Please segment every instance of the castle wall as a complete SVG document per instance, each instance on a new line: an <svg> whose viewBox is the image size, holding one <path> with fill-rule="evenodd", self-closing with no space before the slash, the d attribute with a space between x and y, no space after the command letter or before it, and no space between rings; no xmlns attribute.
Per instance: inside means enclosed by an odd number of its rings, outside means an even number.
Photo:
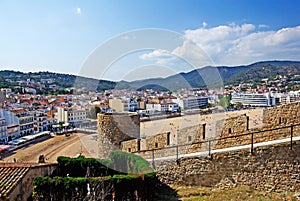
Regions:
<svg viewBox="0 0 300 201"><path fill-rule="evenodd" d="M121 149L121 142L124 141L129 140L133 138L140 138L140 129L139 125L140 121L140 117L138 114L118 113L109 113L107 114L98 114L97 119L98 117L98 138L99 158L106 158L109 156L110 152L116 149Z"/></svg>
<svg viewBox="0 0 300 201"><path fill-rule="evenodd" d="M300 190L299 176L300 168L300 143L298 142L294 142L293 149L291 150L288 143L269 147L260 147L255 149L254 155L251 155L248 150L234 151L214 154L212 159L195 157L196 158L184 158L179 160L179 163L171 162L168 165L160 166L157 171L157 176L163 183L180 185L205 186L224 189L242 185L246 185L258 190L265 191L273 191L277 192L292 191L296 192Z"/></svg>

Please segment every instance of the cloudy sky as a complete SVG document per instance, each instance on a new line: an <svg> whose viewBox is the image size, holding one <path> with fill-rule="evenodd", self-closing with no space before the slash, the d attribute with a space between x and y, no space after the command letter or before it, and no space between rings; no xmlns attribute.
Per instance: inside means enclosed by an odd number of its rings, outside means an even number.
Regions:
<svg viewBox="0 0 300 201"><path fill-rule="evenodd" d="M82 1L70 0L62 1L0 0L0 70L9 69L21 71L47 71L80 74L101 79L120 80L142 79L148 77L164 77L178 72L187 71L208 65L244 65L263 60L300 60L300 15L299 11L300 1L296 0L171 0L156 0L148 1L144 0Z"/></svg>

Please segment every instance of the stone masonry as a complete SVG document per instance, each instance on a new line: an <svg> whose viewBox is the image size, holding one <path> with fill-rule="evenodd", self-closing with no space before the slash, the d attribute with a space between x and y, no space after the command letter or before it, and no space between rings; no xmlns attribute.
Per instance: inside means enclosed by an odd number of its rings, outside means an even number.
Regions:
<svg viewBox="0 0 300 201"><path fill-rule="evenodd" d="M213 154L213 158L201 158L200 157L179 159L179 163L172 162L168 165L159 167L157 171L158 178L163 182L169 184L206 186L224 189L240 185L247 185L259 190L266 191L284 192L285 191L300 191L300 142L294 142L293 149L289 149L289 144L282 144L270 147L260 147L255 149L254 155L250 154L249 150Z"/></svg>
<svg viewBox="0 0 300 201"><path fill-rule="evenodd" d="M140 138L140 126L139 128L140 121L140 117L138 114L118 113L107 113L105 114L98 114L97 119L98 117L98 138L99 158L105 158L109 157L110 152L116 149L121 149L121 142L135 138Z"/></svg>

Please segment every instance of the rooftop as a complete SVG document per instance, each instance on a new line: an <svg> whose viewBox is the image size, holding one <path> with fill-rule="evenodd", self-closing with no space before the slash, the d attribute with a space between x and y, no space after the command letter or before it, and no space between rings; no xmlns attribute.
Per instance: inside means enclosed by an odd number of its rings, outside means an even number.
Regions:
<svg viewBox="0 0 300 201"><path fill-rule="evenodd" d="M2 196L3 197L6 197L10 192L25 175L29 170L31 166L32 165L27 164L13 163L0 163L0 200Z"/></svg>

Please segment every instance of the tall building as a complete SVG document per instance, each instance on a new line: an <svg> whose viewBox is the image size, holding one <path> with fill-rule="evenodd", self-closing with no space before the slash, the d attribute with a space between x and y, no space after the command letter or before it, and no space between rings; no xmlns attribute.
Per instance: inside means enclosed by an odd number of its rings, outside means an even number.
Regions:
<svg viewBox="0 0 300 201"><path fill-rule="evenodd" d="M7 127L6 122L4 117L0 117L0 144L4 144L8 142L8 138Z"/></svg>
<svg viewBox="0 0 300 201"><path fill-rule="evenodd" d="M232 104L241 103L242 105L249 106L254 106L265 107L274 106L275 104L275 98L270 95L272 94L268 93L263 94L253 93L232 93L231 96L231 102Z"/></svg>
<svg viewBox="0 0 300 201"><path fill-rule="evenodd" d="M16 138L20 137L20 132L19 119L13 112L5 110L0 110L0 118L3 117L1 118L5 119L5 123L7 131L7 137L4 137L1 139L6 141L6 142Z"/></svg>
<svg viewBox="0 0 300 201"><path fill-rule="evenodd" d="M110 108L111 108L116 112L128 112L126 111L132 112L136 111L139 107L139 103L133 98L125 98L123 99L119 98L115 98L113 99L109 99L109 104Z"/></svg>
<svg viewBox="0 0 300 201"><path fill-rule="evenodd" d="M202 107L207 105L208 103L208 97L200 96L191 96L193 97L181 98L179 98L172 101L176 102L182 109L190 109Z"/></svg>
<svg viewBox="0 0 300 201"><path fill-rule="evenodd" d="M59 123L60 122L69 123L79 121L86 120L87 116L87 111L82 109L64 108L57 108L57 114L56 112L55 117Z"/></svg>
<svg viewBox="0 0 300 201"><path fill-rule="evenodd" d="M20 135L23 136L24 136L35 133L34 132L34 116L32 115L27 111L23 109L15 109L10 111L15 114L17 117L19 121L20 131Z"/></svg>

